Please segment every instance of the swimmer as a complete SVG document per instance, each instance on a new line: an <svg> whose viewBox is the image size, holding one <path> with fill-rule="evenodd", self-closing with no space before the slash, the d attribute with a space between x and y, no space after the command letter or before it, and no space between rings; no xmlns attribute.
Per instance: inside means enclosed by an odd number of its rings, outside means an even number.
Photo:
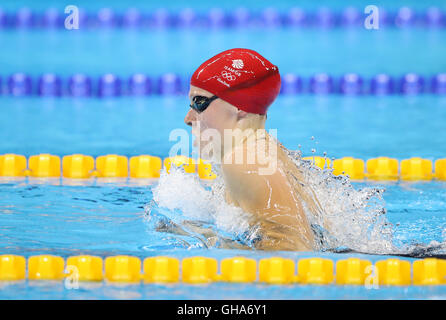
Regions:
<svg viewBox="0 0 446 320"><path fill-rule="evenodd" d="M194 145L199 144L200 157L210 159L220 164L222 176L224 180L226 200L229 204L239 207L252 218L250 222L259 228L260 238L255 244L256 249L267 250L280 250L309 251L317 248L317 242L305 210L315 216L322 213L316 197L306 184L302 170L291 160L286 149L271 136L265 129L268 108L279 94L281 82L278 68L258 53L248 49L237 48L222 52L206 61L192 75L189 94L190 108L184 120L186 124L192 127L192 134L196 137ZM205 131L218 133L221 139L209 139Z"/></svg>

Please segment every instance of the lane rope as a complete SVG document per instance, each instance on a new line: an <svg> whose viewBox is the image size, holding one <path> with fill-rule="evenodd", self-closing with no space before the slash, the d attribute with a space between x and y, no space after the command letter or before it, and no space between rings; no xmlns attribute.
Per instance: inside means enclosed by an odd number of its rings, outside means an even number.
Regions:
<svg viewBox="0 0 446 320"><path fill-rule="evenodd" d="M186 173L198 174L200 178L211 180L217 177L212 171L212 164L202 159L195 159L183 156L162 159L159 157L147 155L134 156L129 158L122 155L109 155L99 156L95 159L91 156L79 154L69 155L61 157L49 154L42 154L31 156L27 159L24 155L10 154L2 154L0 158L0 177L61 178L81 179L96 178L159 178L163 167L168 173L172 165L183 168ZM333 159L317 156L303 157L303 160L312 162L321 169L331 169L334 175L347 175L353 180L386 180L429 181L434 179L446 181L446 158L433 160L416 157L400 160L387 157L381 157L364 160L351 157L346 157L338 159Z"/></svg>

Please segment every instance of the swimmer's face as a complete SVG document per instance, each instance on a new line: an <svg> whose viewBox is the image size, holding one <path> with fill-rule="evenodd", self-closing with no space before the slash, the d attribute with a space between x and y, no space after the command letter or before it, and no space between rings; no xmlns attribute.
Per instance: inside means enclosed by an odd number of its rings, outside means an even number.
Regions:
<svg viewBox="0 0 446 320"><path fill-rule="evenodd" d="M236 107L221 99L217 99L212 101L204 111L199 113L195 109L190 108L184 120L186 124L192 126L192 133L196 138L200 135L200 152L209 142L203 140L203 132L207 129L214 129L218 131L223 138L224 129L234 129L240 116L240 114L245 112L236 108ZM202 96L210 98L214 95L207 91L191 85L189 93L189 99L191 104L195 96ZM197 146L197 139L195 139L194 146Z"/></svg>

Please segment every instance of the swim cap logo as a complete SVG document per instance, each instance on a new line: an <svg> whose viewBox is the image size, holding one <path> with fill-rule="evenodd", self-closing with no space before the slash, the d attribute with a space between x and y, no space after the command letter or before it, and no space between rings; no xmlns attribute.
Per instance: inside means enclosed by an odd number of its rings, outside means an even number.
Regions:
<svg viewBox="0 0 446 320"><path fill-rule="evenodd" d="M226 71L222 71L221 73L222 77L228 80L229 81L234 81L236 78L236 76L232 74L231 73Z"/></svg>
<svg viewBox="0 0 446 320"><path fill-rule="evenodd" d="M242 69L244 66L243 60L239 59L232 60L233 64L232 62L232 67L238 69Z"/></svg>

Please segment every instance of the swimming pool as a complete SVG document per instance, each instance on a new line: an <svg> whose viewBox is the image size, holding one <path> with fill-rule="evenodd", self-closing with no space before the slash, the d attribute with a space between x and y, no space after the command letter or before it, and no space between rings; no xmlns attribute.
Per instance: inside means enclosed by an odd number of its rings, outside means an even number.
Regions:
<svg viewBox="0 0 446 320"><path fill-rule="evenodd" d="M225 28L198 34L193 30L169 29L149 33L143 30L128 31L119 28L71 33L65 30L29 30L5 29L0 31L2 72L3 79L16 72L25 72L33 78L33 94L23 97L12 97L4 80L0 106L0 154L12 153L28 157L43 153L60 156L82 154L96 157L109 154L117 154L130 157L146 154L166 158L172 145L168 134L175 128L188 129L183 122L188 100L184 94L172 95L151 94L143 97L124 96L101 99L96 97L74 98L65 93L60 97L42 97L37 94L36 80L42 73L55 72L65 80L73 73L85 73L95 79L104 73L113 73L124 79L135 73L142 72L156 78L164 73L173 72L186 79L202 60L230 47L248 47L257 50L277 64L282 73L295 73L307 79L316 73L325 72L336 78L353 71L368 79L379 73L389 74L396 79L407 73L414 72L426 78L445 71L445 28L427 29L419 27L400 29L391 27L376 31L338 27L326 30L278 28L269 29L255 28L245 30ZM65 258L82 254L103 257L129 255L143 259L156 256L168 256L180 259L196 256L212 257L220 261L228 257L243 256L257 260L275 256L290 258L295 262L304 258L321 257L335 261L355 256L375 263L393 255L320 252L266 252L208 247L205 241L193 232L177 235L156 231L156 221L174 221L185 212L150 205L159 180L118 179L14 178L2 177L0 188L0 254L13 254L27 257L48 253ZM288 149L301 150L304 156L327 154L329 158L353 157L364 160L384 156L400 160L419 157L433 161L444 158L446 96L429 92L413 95L394 94L381 96L368 93L350 96L340 95L337 90L333 94L321 95L308 93L281 95L269 111L267 127L278 129L278 138ZM121 285L110 283L80 283L79 289L67 289L63 281L26 281L17 283L1 282L0 298L7 299L224 299L231 298L280 299L313 298L330 299L445 298L445 286L381 286L376 290L361 286L287 284L281 285L218 282L198 286L181 283L162 285L151 284ZM446 224L446 182L435 179L431 181L353 181L354 188L374 187L383 188L387 219L392 225L392 242L404 255L418 247L420 255L442 255ZM183 178L163 177L164 191L186 197L186 189L197 190L193 180ZM196 197L186 204L189 211L199 210L203 203ZM215 221L205 221L207 226L215 229ZM400 260L417 260L399 256ZM200 222L202 217L189 217ZM181 49L171 49L173 43ZM123 3L119 10L128 7ZM10 4L10 10L18 9Z"/></svg>

